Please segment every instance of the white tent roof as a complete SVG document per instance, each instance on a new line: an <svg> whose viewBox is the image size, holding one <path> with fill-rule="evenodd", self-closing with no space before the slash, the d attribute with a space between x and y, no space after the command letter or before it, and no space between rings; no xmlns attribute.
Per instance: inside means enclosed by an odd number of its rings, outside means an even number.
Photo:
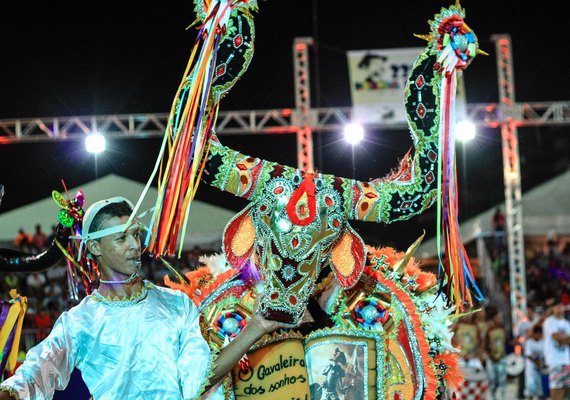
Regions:
<svg viewBox="0 0 570 400"><path fill-rule="evenodd" d="M560 235L570 234L570 170L536 187L522 195L523 231L525 235L543 235L550 232ZM460 230L463 242L468 243L484 232L492 232L492 217L497 207L501 207L502 212L506 210L505 203L500 203L472 218L460 223ZM436 255L436 237L424 242L417 251L418 257L424 258Z"/></svg>
<svg viewBox="0 0 570 400"><path fill-rule="evenodd" d="M236 212L195 200L194 200L191 207L187 231L184 242L186 249L193 246L210 247L218 247L221 243L222 234L226 224L235 214ZM60 208L50 196L46 198L10 211L3 213L0 207L0 241L14 241L20 227L30 234L34 234L36 224L40 224L45 233L50 234L51 226L57 224L57 214ZM143 191L144 184L114 174L110 174L101 178L76 188L68 188L69 195L74 196L79 189L85 193L86 207L99 200L119 195L124 196L136 204ZM152 208L157 197L157 189L151 186L139 210L143 211ZM148 223L149 216L141 222Z"/></svg>

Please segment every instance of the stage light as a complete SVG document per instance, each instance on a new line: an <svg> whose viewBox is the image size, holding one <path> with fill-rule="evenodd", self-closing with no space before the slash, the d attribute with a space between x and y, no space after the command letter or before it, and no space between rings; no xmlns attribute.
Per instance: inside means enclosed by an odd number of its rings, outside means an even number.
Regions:
<svg viewBox="0 0 570 400"><path fill-rule="evenodd" d="M475 124L469 121L459 121L456 125L456 138L462 142L466 142L470 141L474 139L476 135L476 129Z"/></svg>
<svg viewBox="0 0 570 400"><path fill-rule="evenodd" d="M354 123L349 123L344 128L344 134L345 140L354 145L360 142L364 137L364 129L362 125Z"/></svg>
<svg viewBox="0 0 570 400"><path fill-rule="evenodd" d="M88 135L85 139L85 147L88 152L96 154L100 153L104 151L106 147L106 141L104 136L97 132L95 132Z"/></svg>

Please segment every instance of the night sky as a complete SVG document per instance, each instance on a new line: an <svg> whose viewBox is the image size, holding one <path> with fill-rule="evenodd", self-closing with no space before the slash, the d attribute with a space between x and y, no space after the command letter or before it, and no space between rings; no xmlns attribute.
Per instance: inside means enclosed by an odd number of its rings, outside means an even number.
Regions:
<svg viewBox="0 0 570 400"><path fill-rule="evenodd" d="M4 2L0 7L0 119L101 114L164 113L169 110L195 38L195 30L186 28L194 19L193 3L186 1L106 1L90 2L60 0L56 2ZM255 15L256 30L255 55L247 73L221 102L221 110L279 109L294 106L292 46L294 37L312 36L317 43L311 59L312 98L314 107L350 106L346 50L424 46L412 33L428 33L427 21L448 2L430 1L260 0L260 11ZM552 2L525 8L520 1L471 1L461 2L467 13L466 21L478 36L481 49L491 53L489 57L478 56L464 74L468 103L496 103L498 99L495 48L489 37L496 33L510 33L512 40L517 102L564 101L569 99L570 80L563 62L566 58L564 23L568 18L566 2ZM111 140L106 151L95 164L93 155L86 154L81 141L0 145L0 183L5 185L6 192L0 213L48 196L53 189L61 190L61 178L70 187L78 186L109 173L114 173L146 183L158 153L159 139L125 139ZM389 173L412 144L407 131L370 132L365 143L355 148L356 163L353 171L351 148L341 140L340 133L315 134L315 166L323 172L364 180ZM476 140L458 149L458 171L460 183L460 221L486 209L504 199L500 134L497 129L483 129ZM570 157L568 127L519 129L523 192L567 169ZM370 244L391 244L405 249L425 228L429 236L435 231L435 210L434 206L429 212L410 221L389 226L359 223L353 224ZM225 137L219 137L226 144L245 153L296 166L295 135ZM202 185L196 197L237 211L246 205L245 201Z"/></svg>

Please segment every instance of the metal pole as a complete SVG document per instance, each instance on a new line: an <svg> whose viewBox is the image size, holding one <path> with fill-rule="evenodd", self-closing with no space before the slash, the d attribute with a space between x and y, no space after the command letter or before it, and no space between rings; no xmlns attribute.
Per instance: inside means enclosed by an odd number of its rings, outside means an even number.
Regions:
<svg viewBox="0 0 570 400"><path fill-rule="evenodd" d="M301 38L295 38L293 45L293 54L295 89L295 101L297 117L297 152L298 168L304 171L314 171L313 154L312 125L310 120L311 114L310 77L309 72L309 56L308 47L314 43L311 37L303 37Z"/></svg>
<svg viewBox="0 0 570 400"><path fill-rule="evenodd" d="M510 34L506 34L492 35L491 40L495 42L496 47L500 105L502 111L501 124L502 146L506 216L506 230L508 250L512 332L516 334L520 323L526 319L527 309L526 274L524 252L524 241L522 209L521 179L518 140L518 133L514 117L515 91Z"/></svg>

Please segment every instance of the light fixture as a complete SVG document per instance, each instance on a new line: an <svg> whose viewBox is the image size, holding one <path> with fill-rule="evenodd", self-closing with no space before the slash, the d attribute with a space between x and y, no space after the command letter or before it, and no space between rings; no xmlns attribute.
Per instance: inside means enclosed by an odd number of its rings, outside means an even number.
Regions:
<svg viewBox="0 0 570 400"><path fill-rule="evenodd" d="M364 129L362 125L355 123L350 123L344 126L344 134L345 140L354 145L360 142L364 137Z"/></svg>
<svg viewBox="0 0 570 400"><path fill-rule="evenodd" d="M100 153L104 151L106 147L106 142L105 137L101 134L97 132L90 133L85 139L85 147L87 151L91 153L96 154Z"/></svg>
<svg viewBox="0 0 570 400"><path fill-rule="evenodd" d="M474 139L476 135L476 126L470 121L464 120L457 123L455 128L456 138L462 142L466 142L470 141Z"/></svg>

